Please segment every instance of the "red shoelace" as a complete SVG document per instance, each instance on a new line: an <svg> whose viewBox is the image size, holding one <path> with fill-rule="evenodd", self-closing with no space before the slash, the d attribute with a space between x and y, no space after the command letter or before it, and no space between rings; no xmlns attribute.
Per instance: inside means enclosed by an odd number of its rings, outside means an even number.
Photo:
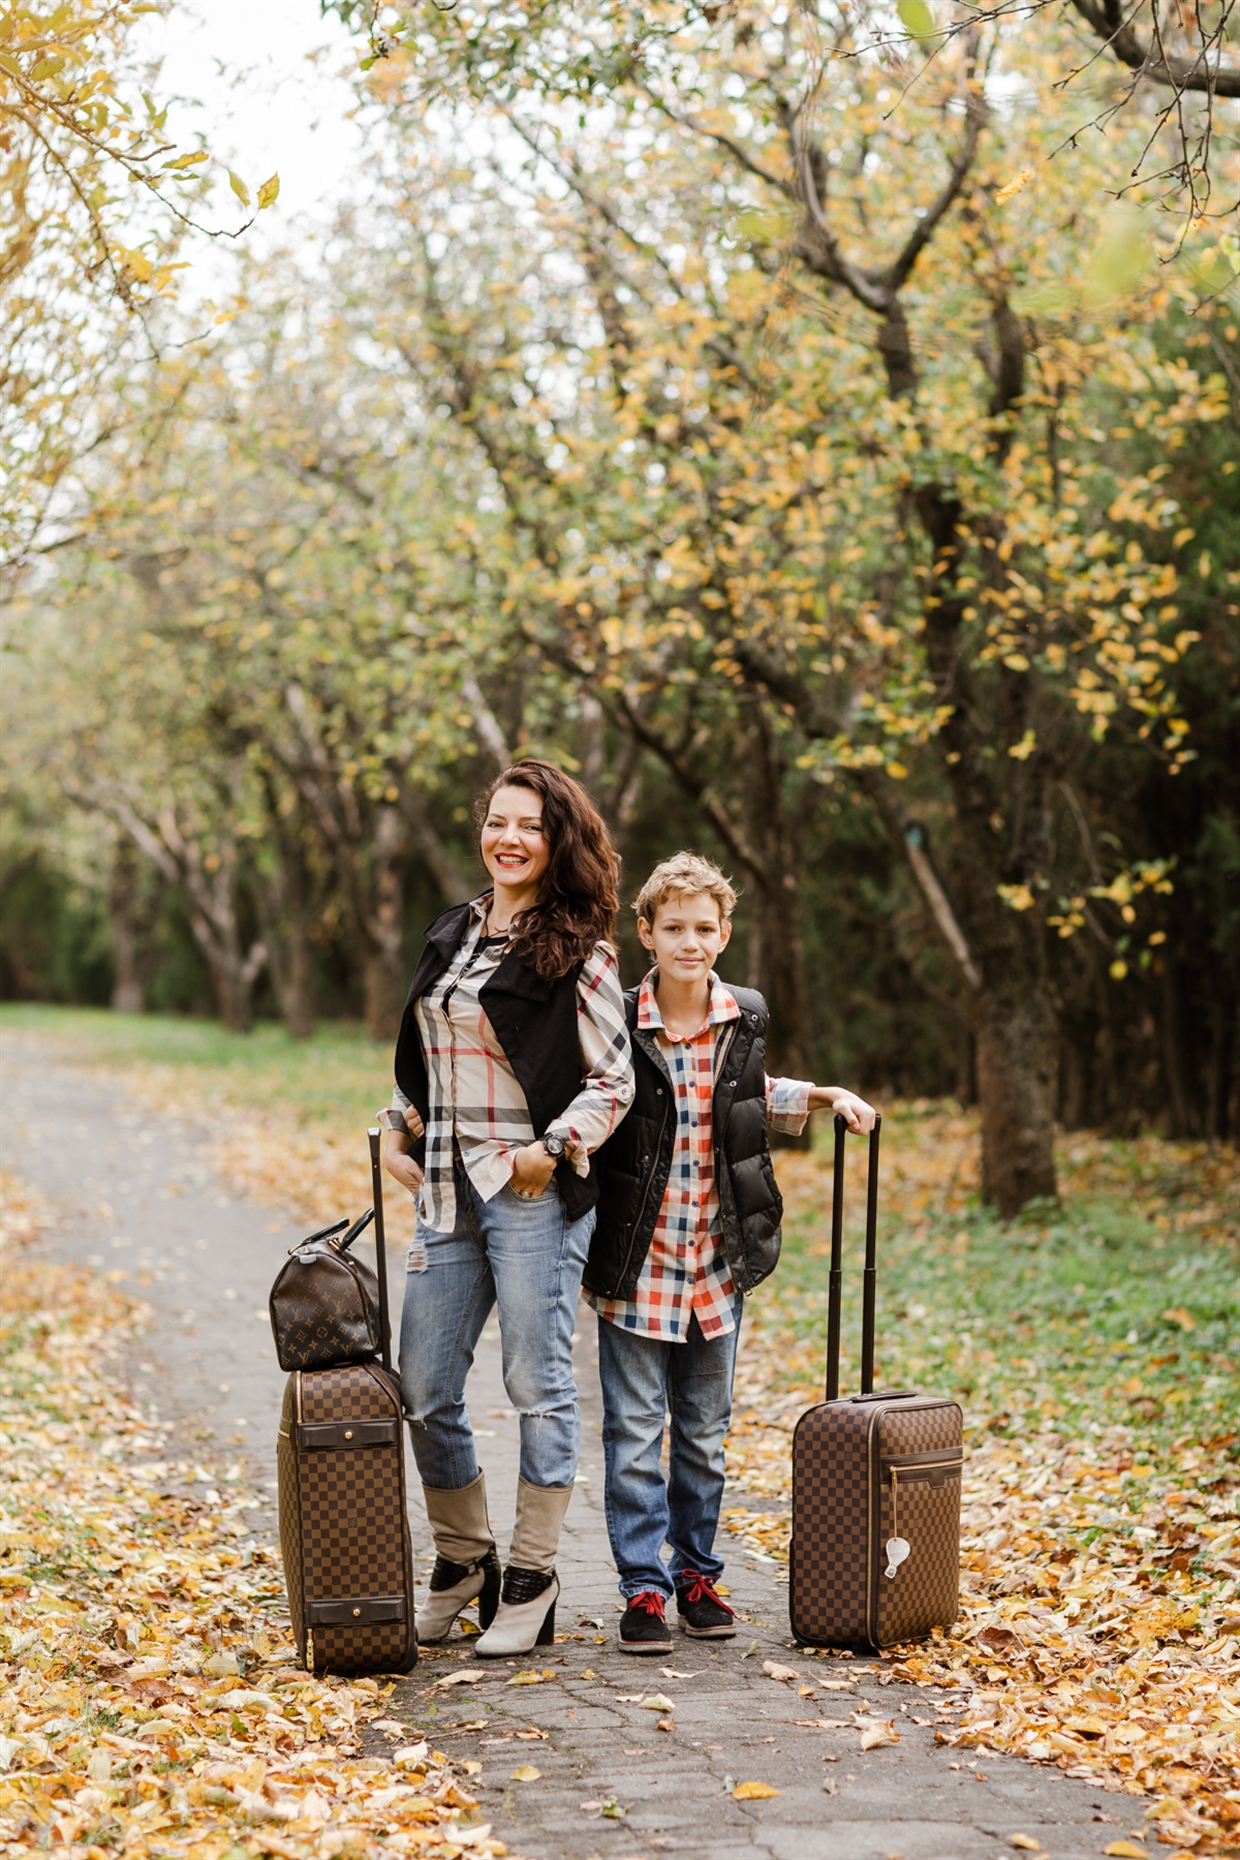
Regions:
<svg viewBox="0 0 1240 1860"><path fill-rule="evenodd" d="M665 1598L660 1592L647 1591L630 1598L628 1604L629 1609L641 1609L662 1621L665 1617Z"/></svg>
<svg viewBox="0 0 1240 1860"><path fill-rule="evenodd" d="M734 1613L716 1592L712 1585L697 1572L685 1572L682 1580L685 1585L681 1593L686 1605L691 1606L704 1599L711 1602L722 1609L730 1616Z"/></svg>

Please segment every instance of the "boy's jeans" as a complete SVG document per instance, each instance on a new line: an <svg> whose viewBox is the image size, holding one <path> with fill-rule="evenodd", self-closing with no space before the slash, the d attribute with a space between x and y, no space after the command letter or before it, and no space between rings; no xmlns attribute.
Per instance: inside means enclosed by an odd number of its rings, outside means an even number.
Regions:
<svg viewBox="0 0 1240 1860"><path fill-rule="evenodd" d="M670 1596L683 1571L695 1570L712 1582L724 1571L714 1543L724 1485L724 1440L730 1418L733 1376L739 1332L738 1326L729 1334L706 1340L695 1316L684 1341L672 1342L640 1335L599 1318L599 1367L604 1401L605 1515L622 1594L627 1598L651 1589ZM670 1474L666 1484L660 1464L666 1409L671 1413ZM665 1541L671 1548L670 1564L665 1566L660 1555Z"/></svg>
<svg viewBox="0 0 1240 1860"><path fill-rule="evenodd" d="M572 1340L582 1274L595 1221L594 1210L571 1222L554 1182L535 1200L520 1199L509 1185L484 1204L462 1166L456 1169L457 1222L453 1233L436 1233L418 1222L418 1241L425 1243L427 1267L407 1274L400 1342L402 1393L419 1474L425 1485L458 1490L479 1476L474 1439L464 1399L465 1381L484 1322L498 1303L505 1389L520 1418L520 1474L530 1485L570 1487L577 1469L580 1423L572 1361Z"/></svg>

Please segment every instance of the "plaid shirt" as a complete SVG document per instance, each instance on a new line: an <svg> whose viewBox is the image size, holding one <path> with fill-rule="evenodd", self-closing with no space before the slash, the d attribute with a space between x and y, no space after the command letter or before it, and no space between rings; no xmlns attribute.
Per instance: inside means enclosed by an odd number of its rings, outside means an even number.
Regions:
<svg viewBox="0 0 1240 1860"><path fill-rule="evenodd" d="M711 972L709 1013L703 1027L689 1039L674 1040L664 1027L655 992L657 972L651 970L640 987L637 1026L653 1032L672 1078L677 1122L670 1176L643 1269L631 1301L583 1294L603 1319L638 1334L668 1341L685 1341L694 1314L706 1338L727 1334L736 1328L741 1298L731 1278L721 1240L719 1210L714 1171L712 1108L717 1063L731 1038L730 1025L740 1019L740 1009L730 990ZM798 1135L809 1111L809 1082L766 1078L767 1119L771 1127Z"/></svg>
<svg viewBox="0 0 1240 1860"><path fill-rule="evenodd" d="M535 1140L526 1098L480 1001L481 988L494 974L508 948L509 937L481 937L490 893L472 902L472 922L448 969L415 1005L416 1022L427 1064L429 1095L425 1172L419 1203L420 1218L434 1232L452 1232L457 1221L453 1155L457 1149L481 1200L489 1201L511 1180L513 1152ZM564 1137L573 1167L582 1177L589 1173L589 1156L620 1122L634 1095L632 1059L615 951L608 942L598 942L584 964L577 985L577 1020L583 1087L545 1133ZM397 1086L392 1105L403 1112L410 1103Z"/></svg>

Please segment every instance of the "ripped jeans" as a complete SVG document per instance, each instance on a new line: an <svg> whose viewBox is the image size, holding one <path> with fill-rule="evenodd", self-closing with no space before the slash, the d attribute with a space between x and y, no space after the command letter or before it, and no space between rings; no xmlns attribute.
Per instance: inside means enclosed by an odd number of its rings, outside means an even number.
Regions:
<svg viewBox="0 0 1240 1860"><path fill-rule="evenodd" d="M419 1221L413 1259L425 1247L426 1268L407 1273L400 1337L400 1383L418 1471L424 1485L453 1490L472 1483L480 1471L463 1391L478 1339L492 1307L498 1307L505 1388L520 1423L520 1475L533 1486L571 1486L579 1457L580 1421L571 1355L580 1284L595 1220L594 1210L570 1222L554 1182L535 1201L523 1200L508 1186L484 1203L459 1164L456 1171L457 1223L452 1233L431 1232Z"/></svg>

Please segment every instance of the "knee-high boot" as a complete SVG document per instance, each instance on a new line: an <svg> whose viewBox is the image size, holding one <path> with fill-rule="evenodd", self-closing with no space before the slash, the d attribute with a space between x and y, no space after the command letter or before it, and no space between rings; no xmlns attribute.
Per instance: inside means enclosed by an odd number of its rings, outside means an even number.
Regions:
<svg viewBox="0 0 1240 1860"><path fill-rule="evenodd" d="M520 1478L518 1482L517 1513L508 1562L504 1572L502 1596L493 1622L473 1649L481 1657L511 1657L554 1642L555 1603L560 1589L554 1565L560 1534L573 1487L537 1487Z"/></svg>
<svg viewBox="0 0 1240 1860"><path fill-rule="evenodd" d="M500 1562L488 1519L484 1476L481 1472L473 1482L463 1488L448 1489L423 1486L423 1494L437 1552L427 1601L416 1613L417 1638L425 1645L444 1640L460 1612L477 1597L480 1626L487 1630L495 1615L500 1593Z"/></svg>

